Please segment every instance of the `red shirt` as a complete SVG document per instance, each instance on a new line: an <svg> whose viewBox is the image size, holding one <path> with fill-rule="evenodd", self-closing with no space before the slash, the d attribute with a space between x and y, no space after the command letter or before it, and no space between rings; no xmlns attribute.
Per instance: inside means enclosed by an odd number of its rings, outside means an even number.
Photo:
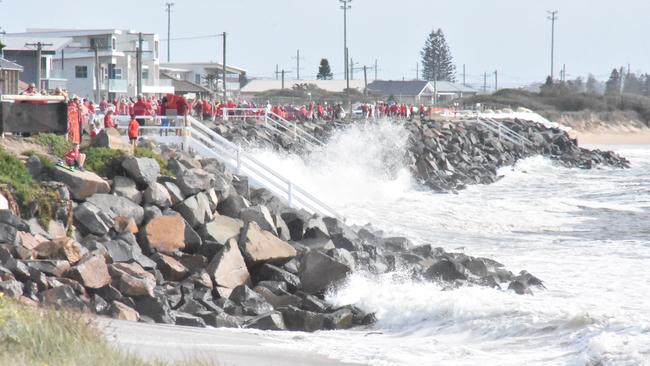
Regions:
<svg viewBox="0 0 650 366"><path fill-rule="evenodd" d="M72 166L70 165L74 165L76 161L79 156L79 152L77 152L74 148L66 152L65 156L66 164Z"/></svg>
<svg viewBox="0 0 650 366"><path fill-rule="evenodd" d="M142 101L137 101L133 106L133 113L137 116L143 116L148 115L148 110L149 112L150 108L147 103L148 102Z"/></svg>
<svg viewBox="0 0 650 366"><path fill-rule="evenodd" d="M185 102L184 98L181 98L177 100L176 107L177 111L177 115L181 116L185 116L187 114L188 108L186 101Z"/></svg>
<svg viewBox="0 0 650 366"><path fill-rule="evenodd" d="M107 114L104 118L104 128L114 128L115 126L114 121L113 123L112 115Z"/></svg>
<svg viewBox="0 0 650 366"><path fill-rule="evenodd" d="M132 119L129 123L128 128L128 134L129 138L137 138L139 134L139 124L136 119Z"/></svg>

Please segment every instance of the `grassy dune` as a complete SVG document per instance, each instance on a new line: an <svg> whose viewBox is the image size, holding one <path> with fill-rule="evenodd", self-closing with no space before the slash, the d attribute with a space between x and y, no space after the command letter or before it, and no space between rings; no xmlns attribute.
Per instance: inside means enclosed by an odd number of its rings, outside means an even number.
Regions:
<svg viewBox="0 0 650 366"><path fill-rule="evenodd" d="M0 365L25 366L105 366L163 366L170 365L205 366L213 364L197 361L192 361L176 364L171 364L164 362L153 362L145 361L127 353L117 349L106 341L98 330L91 325L88 320L79 314L36 308L25 306L7 298L0 292Z"/></svg>

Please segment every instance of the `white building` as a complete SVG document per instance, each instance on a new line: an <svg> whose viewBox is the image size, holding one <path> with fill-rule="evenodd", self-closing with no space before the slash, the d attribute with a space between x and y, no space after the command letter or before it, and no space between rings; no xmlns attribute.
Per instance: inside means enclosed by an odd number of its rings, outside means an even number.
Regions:
<svg viewBox="0 0 650 366"><path fill-rule="evenodd" d="M214 94L221 95L223 91L222 85L223 83L223 63L209 62L197 62L193 63L164 63L159 66L162 73L172 78L185 81L211 90ZM240 79L246 75L246 70L236 67L230 65L226 65L226 89L228 97L235 97L239 96L241 88Z"/></svg>
<svg viewBox="0 0 650 366"><path fill-rule="evenodd" d="M62 37L71 38L71 42L67 47L57 51L52 60L53 73L67 80L67 88L70 93L89 98L96 99L98 94L103 98L107 97L110 99L121 96L135 96L138 92L137 51L140 44L142 49L141 93L148 95L160 95L175 92L170 79L160 80L159 45L160 41L157 34L149 33L139 33L134 31L114 29L79 30L71 29L29 29L25 32L18 34L22 37L30 37L36 40L40 37ZM97 49L99 78L98 83L95 74L95 48Z"/></svg>

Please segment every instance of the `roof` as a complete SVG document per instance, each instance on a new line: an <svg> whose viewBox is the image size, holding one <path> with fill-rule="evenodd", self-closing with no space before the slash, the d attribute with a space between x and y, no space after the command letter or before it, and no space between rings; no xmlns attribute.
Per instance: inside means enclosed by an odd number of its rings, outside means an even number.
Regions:
<svg viewBox="0 0 650 366"><path fill-rule="evenodd" d="M429 84L427 81L419 80L398 81L388 80L390 81L376 80L369 84L368 85L368 90L375 91L387 95L415 96L420 95Z"/></svg>
<svg viewBox="0 0 650 366"><path fill-rule="evenodd" d="M16 33L16 35L22 34L29 35L44 35L42 34L56 35L69 37L78 36L91 36L96 35L117 34L121 34L125 31L118 29L114 29L110 28L106 29L77 29L55 28L27 28L25 33Z"/></svg>
<svg viewBox="0 0 650 366"><path fill-rule="evenodd" d="M346 80L289 80L285 79L285 88L291 89L295 84L311 84L315 85L319 88L331 92L342 92L347 88ZM256 79L252 80L241 89L241 93L259 93L271 90L277 90L282 88L282 80L272 80ZM350 88L352 89L363 90L364 86L364 80L350 80Z"/></svg>
<svg viewBox="0 0 650 366"><path fill-rule="evenodd" d="M476 89L471 88L464 85L450 82L446 81L437 81L436 84L439 93L450 92L474 93L479 93Z"/></svg>
<svg viewBox="0 0 650 366"><path fill-rule="evenodd" d="M43 45L43 51L52 53L66 46L72 42L72 38L64 37L38 37L30 35L20 34L10 35L4 36L2 42L7 46L3 49L6 51L35 51L37 47L31 46L26 46L27 43L32 43L41 42L45 44L52 44L51 46L47 45Z"/></svg>
<svg viewBox="0 0 650 366"><path fill-rule="evenodd" d="M17 70L21 72L23 71L23 67L22 66L10 61L3 58L0 58L0 68L6 70Z"/></svg>
<svg viewBox="0 0 650 366"><path fill-rule="evenodd" d="M221 63L215 62L179 62L175 63L160 63L160 70L185 70L185 72L189 72L192 69L197 67L205 69L216 69L217 71L221 71L223 67ZM238 73L246 73L246 70L241 68L230 65L226 65L227 72Z"/></svg>
<svg viewBox="0 0 650 366"><path fill-rule="evenodd" d="M205 87L185 80L177 79L161 72L161 78L166 79L171 79L175 92L184 93L209 93L213 95L214 91L213 91Z"/></svg>

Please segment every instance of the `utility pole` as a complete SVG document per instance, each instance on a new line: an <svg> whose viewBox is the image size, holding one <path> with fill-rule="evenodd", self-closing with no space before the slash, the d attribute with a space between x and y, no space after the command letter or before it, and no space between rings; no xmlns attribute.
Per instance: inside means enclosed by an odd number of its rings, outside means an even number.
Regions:
<svg viewBox="0 0 650 366"><path fill-rule="evenodd" d="M551 48L551 71L550 75L552 81L554 77L554 49L555 27L555 23L558 18L557 16L558 12L559 11L555 10L553 11L548 11L546 12L550 15L547 17L550 21L551 19L552 27Z"/></svg>
<svg viewBox="0 0 650 366"><path fill-rule="evenodd" d="M53 44L49 43L43 43L39 41L40 42L34 43L26 43L25 46L29 46L36 47L37 52L36 73L36 80L35 84L38 90L42 89L41 80L42 79L41 70L42 50L43 46L53 46Z"/></svg>
<svg viewBox="0 0 650 366"><path fill-rule="evenodd" d="M379 60L375 59L374 68L374 80L377 80L378 78L378 61Z"/></svg>
<svg viewBox="0 0 650 366"><path fill-rule="evenodd" d="M142 65L143 61L142 57L143 49L143 39L142 32L138 32L138 45L136 51L136 57L137 65L136 69L137 75L137 96L141 95L143 91L143 86L142 73L143 69Z"/></svg>
<svg viewBox="0 0 650 366"><path fill-rule="evenodd" d="M281 89L284 89L285 87L285 71L286 70L282 69L281 74Z"/></svg>
<svg viewBox="0 0 650 366"><path fill-rule="evenodd" d="M498 70L496 70L494 71L495 83L495 92L498 91Z"/></svg>
<svg viewBox="0 0 650 366"><path fill-rule="evenodd" d="M365 65L363 66L364 76L364 95L367 100L367 84L368 86L367 77L367 66Z"/></svg>
<svg viewBox="0 0 650 366"><path fill-rule="evenodd" d="M566 64L563 64L562 73L562 79L560 80L565 81L566 81Z"/></svg>
<svg viewBox="0 0 650 366"><path fill-rule="evenodd" d="M339 7L343 10L344 14L344 58L345 68L344 66L346 81L349 77L348 72L348 66L347 62L348 58L347 37L347 11L352 7L348 4L353 0L338 0L343 4Z"/></svg>
<svg viewBox="0 0 650 366"><path fill-rule="evenodd" d="M169 64L170 60L170 51L171 31L170 33L171 25L171 7L175 5L173 2L166 2L166 11L168 16L167 43L167 61Z"/></svg>
<svg viewBox="0 0 650 366"><path fill-rule="evenodd" d="M297 50L297 53L295 57L292 57L292 59L296 59L297 65L296 64L296 69L297 75L296 80L300 80L300 61L301 59L300 54L300 50Z"/></svg>
<svg viewBox="0 0 650 366"><path fill-rule="evenodd" d="M95 66L94 67L95 83L96 91L95 96L95 100L98 104L101 99L100 76L100 68L97 43L95 43L92 48L92 49L94 53L94 62Z"/></svg>
<svg viewBox="0 0 650 366"><path fill-rule="evenodd" d="M276 68L275 75L277 81L279 78L280 71L279 70L279 66L280 65L276 64Z"/></svg>
<svg viewBox="0 0 650 366"><path fill-rule="evenodd" d="M223 38L223 62L222 66L223 80L223 102L225 103L227 96L226 75L227 72L226 67L226 44L227 46L226 39L227 39L226 32L223 32L222 36Z"/></svg>
<svg viewBox="0 0 650 366"><path fill-rule="evenodd" d="M487 89L487 72L484 72L484 77L483 92L486 93Z"/></svg>
<svg viewBox="0 0 650 366"><path fill-rule="evenodd" d="M416 70L416 75L415 80L419 80L419 63L416 63L416 67L415 72Z"/></svg>

